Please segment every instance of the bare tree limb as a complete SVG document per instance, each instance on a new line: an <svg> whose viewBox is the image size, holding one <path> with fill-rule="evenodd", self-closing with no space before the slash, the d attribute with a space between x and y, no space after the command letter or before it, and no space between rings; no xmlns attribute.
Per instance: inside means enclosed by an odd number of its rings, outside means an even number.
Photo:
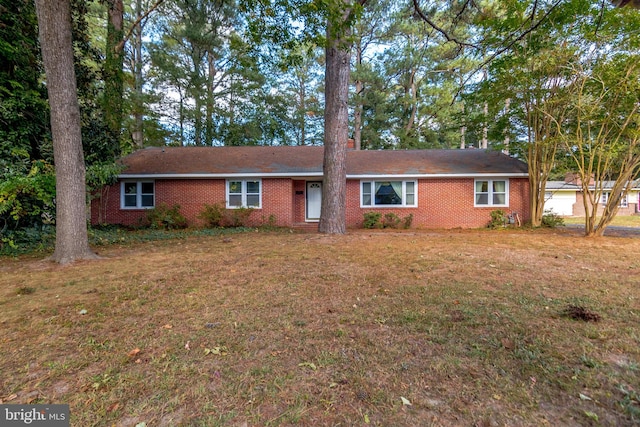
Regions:
<svg viewBox="0 0 640 427"><path fill-rule="evenodd" d="M507 44L494 52L473 70L464 80L453 98L455 100L459 95L463 87L471 78L477 72L485 67L495 59L513 47L518 42L537 29L547 18L555 8L561 4L562 0L557 0L544 14L538 21L534 23L517 36L515 32L510 35L505 41L511 39ZM533 23L534 18L535 8L530 17L530 19Z"/></svg>
<svg viewBox="0 0 640 427"><path fill-rule="evenodd" d="M126 42L130 39L136 27L154 11L158 7L162 4L164 0L157 0L146 12L136 19L136 20L131 26L128 32L118 44L115 48L116 51L122 51Z"/></svg>

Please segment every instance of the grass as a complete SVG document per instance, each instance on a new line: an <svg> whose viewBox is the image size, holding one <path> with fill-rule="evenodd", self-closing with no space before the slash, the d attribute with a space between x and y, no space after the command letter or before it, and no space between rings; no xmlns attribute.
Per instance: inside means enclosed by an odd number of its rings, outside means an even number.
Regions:
<svg viewBox="0 0 640 427"><path fill-rule="evenodd" d="M615 217L610 225L616 226L635 227L640 228L640 215L620 215ZM584 225L584 217L563 217L565 224L579 224Z"/></svg>
<svg viewBox="0 0 640 427"><path fill-rule="evenodd" d="M149 426L197 426L372 425L386 426L509 425L637 425L640 421L640 341L639 238L615 237L583 239L576 230L526 230L412 231L355 231L345 236L272 232L245 232L232 235L187 235L173 239L98 246L101 260L60 267L30 255L0 259L0 373L1 403L69 403L72 426L131 426L144 422ZM566 314L568 309L592 314L592 321L576 320Z"/></svg>

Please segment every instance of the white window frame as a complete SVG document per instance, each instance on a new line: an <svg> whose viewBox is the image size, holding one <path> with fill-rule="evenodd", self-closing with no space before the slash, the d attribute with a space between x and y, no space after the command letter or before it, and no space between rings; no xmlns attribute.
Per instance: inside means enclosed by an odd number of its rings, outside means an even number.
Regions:
<svg viewBox="0 0 640 427"><path fill-rule="evenodd" d="M627 208L628 206L628 198L626 193L624 193L621 198L620 200L620 204L617 206L620 208ZM602 193L600 202L602 205L606 205L611 192L607 191ZM640 199L640 194L639 197Z"/></svg>
<svg viewBox="0 0 640 427"><path fill-rule="evenodd" d="M242 179L227 179L225 184L226 198L226 205L227 209L238 209L242 208L261 209L262 207L262 195L263 187L261 179ZM259 187L257 193L247 193L247 182L257 182ZM241 193L230 193L230 183L234 182L241 182ZM241 206L231 205L230 202L230 195L241 195ZM247 201L247 195L258 195L258 205L248 206Z"/></svg>
<svg viewBox="0 0 640 427"><path fill-rule="evenodd" d="M360 208L403 208L408 207L413 208L418 206L418 180L385 179L380 179L376 180L360 180ZM385 183L388 182L402 182L402 204L375 204L375 187L376 183ZM407 198L407 183L413 183L413 190L414 204L408 204L406 200ZM370 184L371 194L370 192L371 204L364 204L364 184Z"/></svg>
<svg viewBox="0 0 640 427"><path fill-rule="evenodd" d="M156 196L155 185L155 181L151 180L146 180L136 181L127 180L121 181L120 194L120 205L122 210L130 210L149 209L153 209L155 206ZM136 206L125 206L125 197L133 195L132 193L128 194L125 194L125 186L128 184L133 184L134 182L136 185ZM149 206L143 206L142 201L142 196L149 196L150 194L153 198L153 203ZM153 193L142 193L142 184L153 184Z"/></svg>
<svg viewBox="0 0 640 427"><path fill-rule="evenodd" d="M494 179L492 178L485 178L481 179L479 178L474 180L474 193L473 195L474 207L509 207L509 179L505 178ZM494 182L505 182L505 204L494 204L493 201L494 198L493 185ZM479 193L477 191L477 182L487 182L488 191ZM477 198L478 194L487 194L487 204L477 204ZM502 192L497 192L494 194L502 194Z"/></svg>

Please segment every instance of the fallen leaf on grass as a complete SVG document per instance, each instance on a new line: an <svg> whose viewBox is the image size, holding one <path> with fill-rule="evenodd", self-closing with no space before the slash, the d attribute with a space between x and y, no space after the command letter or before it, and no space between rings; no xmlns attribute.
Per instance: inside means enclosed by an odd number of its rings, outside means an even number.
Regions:
<svg viewBox="0 0 640 427"><path fill-rule="evenodd" d="M512 350L515 348L515 344L513 341L513 340L506 338L502 338L501 341L502 346L506 349L508 350Z"/></svg>
<svg viewBox="0 0 640 427"><path fill-rule="evenodd" d="M310 362L303 362L298 364L299 367L307 367L313 370L313 371L317 370L317 366L314 363Z"/></svg>
<svg viewBox="0 0 640 427"><path fill-rule="evenodd" d="M141 350L138 348L136 348L132 350L127 354L131 357L132 357L136 356L139 352L140 353Z"/></svg>
<svg viewBox="0 0 640 427"><path fill-rule="evenodd" d="M165 329L171 329L172 327L172 325L168 324L166 324L162 327Z"/></svg>
<svg viewBox="0 0 640 427"><path fill-rule="evenodd" d="M409 400L404 397L401 396L400 398L402 402L403 406L411 406L412 404Z"/></svg>
<svg viewBox="0 0 640 427"><path fill-rule="evenodd" d="M223 356L227 354L228 350L227 350L226 346L219 346L221 347L205 348L204 351L205 355L213 354L214 355L219 355Z"/></svg>
<svg viewBox="0 0 640 427"><path fill-rule="evenodd" d="M189 341L187 341L184 347L186 350L190 350L190 348Z"/></svg>
<svg viewBox="0 0 640 427"><path fill-rule="evenodd" d="M584 414L589 418L595 421L598 421L599 419L598 415L596 413L589 411L584 411Z"/></svg>
<svg viewBox="0 0 640 427"><path fill-rule="evenodd" d="M581 393L579 393L579 396L581 400L591 401L593 399L588 396Z"/></svg>
<svg viewBox="0 0 640 427"><path fill-rule="evenodd" d="M117 402L116 402L112 404L107 408L107 413L116 411L119 407L119 403Z"/></svg>

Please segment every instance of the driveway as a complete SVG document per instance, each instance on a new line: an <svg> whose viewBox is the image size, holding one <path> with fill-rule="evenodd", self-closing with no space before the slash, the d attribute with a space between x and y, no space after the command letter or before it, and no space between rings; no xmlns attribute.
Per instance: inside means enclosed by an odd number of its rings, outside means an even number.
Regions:
<svg viewBox="0 0 640 427"><path fill-rule="evenodd" d="M604 236L613 237L636 237L640 238L640 228L636 227L620 226L611 225L606 228L604 232ZM580 224L568 224L564 226L558 228L563 228L569 230L575 230L580 232L584 232L584 225Z"/></svg>

